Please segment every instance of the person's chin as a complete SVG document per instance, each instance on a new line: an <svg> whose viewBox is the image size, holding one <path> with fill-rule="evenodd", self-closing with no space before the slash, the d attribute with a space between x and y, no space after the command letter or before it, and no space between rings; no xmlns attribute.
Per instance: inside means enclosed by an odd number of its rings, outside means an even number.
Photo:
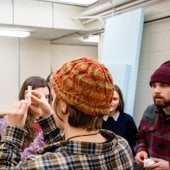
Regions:
<svg viewBox="0 0 170 170"><path fill-rule="evenodd" d="M165 108L170 106L170 104L168 103L167 103L160 101L154 101L154 104L159 108Z"/></svg>
<svg viewBox="0 0 170 170"><path fill-rule="evenodd" d="M160 100L155 100L154 103L157 107L162 108L164 107L164 103Z"/></svg>

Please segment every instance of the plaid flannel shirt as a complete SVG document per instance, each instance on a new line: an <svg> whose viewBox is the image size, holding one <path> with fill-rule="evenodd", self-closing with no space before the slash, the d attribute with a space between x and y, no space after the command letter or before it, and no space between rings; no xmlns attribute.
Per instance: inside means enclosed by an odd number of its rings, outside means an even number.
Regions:
<svg viewBox="0 0 170 170"><path fill-rule="evenodd" d="M149 155L149 156L164 159L168 161L170 161L170 116L164 115L166 114L162 111L164 110L159 110L153 105L149 105L145 111L139 126L137 136L137 141L136 146L135 148L136 152L142 151L146 151Z"/></svg>
<svg viewBox="0 0 170 170"><path fill-rule="evenodd" d="M6 134L1 142L0 149L0 169L1 169L30 170L36 169L40 170L55 170L59 169L68 170L80 170L84 169L93 170L133 170L133 158L132 153L127 141L111 132L110 131L100 130L100 133L108 140L103 143L96 143L73 141L65 141L59 130L56 126L54 119L51 115L50 117L40 121L41 126L43 129L45 139L48 140L49 145L46 147L40 150L38 155L32 155L24 161L20 161L20 157L19 150L23 142L24 136L28 134L24 131L15 127L8 127Z"/></svg>

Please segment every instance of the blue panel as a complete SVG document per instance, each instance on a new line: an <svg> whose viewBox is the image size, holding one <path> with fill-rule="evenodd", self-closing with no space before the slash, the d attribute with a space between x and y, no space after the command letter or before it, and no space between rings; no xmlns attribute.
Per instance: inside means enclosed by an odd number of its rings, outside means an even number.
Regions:
<svg viewBox="0 0 170 170"><path fill-rule="evenodd" d="M113 77L114 83L115 84L119 85L119 86L122 91L124 99L126 99L128 85L127 81L128 82L130 74L130 65L124 64L113 64L109 65L107 63L107 65L105 64L105 65L109 70L111 73Z"/></svg>
<svg viewBox="0 0 170 170"><path fill-rule="evenodd" d="M140 54L141 42L143 27L144 17L144 13L141 8L136 10L121 14L107 19L105 28L103 46L102 53L99 58L99 62L100 61L108 67L111 72L116 83L119 85L123 92L125 103L125 111L130 114L133 114L136 87L137 75L139 59Z"/></svg>

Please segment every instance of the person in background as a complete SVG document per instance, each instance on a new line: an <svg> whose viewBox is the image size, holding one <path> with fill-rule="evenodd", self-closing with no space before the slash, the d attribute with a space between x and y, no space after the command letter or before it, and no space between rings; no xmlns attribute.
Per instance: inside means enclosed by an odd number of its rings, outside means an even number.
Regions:
<svg viewBox="0 0 170 170"><path fill-rule="evenodd" d="M31 97L31 105L29 105L27 100L18 101L9 111L8 116L8 127L5 135L1 141L0 148L0 167L10 169L51 169L78 169L101 170L121 170L133 170L133 158L132 153L127 141L123 138L114 134L113 132L105 130L101 130L103 118L103 115L109 114L110 106L113 96L114 88L112 78L108 70L105 66L94 60L86 58L79 58L66 63L60 68L53 72L50 78L51 90L53 98L52 104L52 108L46 99L44 94L36 90L32 90ZM27 133L23 128L25 123L28 108L32 108L34 111L39 110L41 114L41 118L38 121L43 131L44 137L49 145L39 151L38 155L31 156L20 162L19 151L21 146Z"/></svg>
<svg viewBox="0 0 170 170"><path fill-rule="evenodd" d="M30 76L32 77L27 78L22 85L22 86L19 93L19 100L21 100L25 98L25 93L27 89L28 86L32 86L33 91L35 89L43 93L49 102L50 90L50 88L48 84L44 78L37 76ZM36 132L40 132L41 130L41 129L38 123L37 124L37 119L39 119L39 113L34 111L30 109L28 109L28 112L25 127L24 127L29 133L28 139L26 140L28 143L27 145L25 141L24 143L26 146L26 147L32 142L36 135ZM35 126L32 126L33 125Z"/></svg>
<svg viewBox="0 0 170 170"><path fill-rule="evenodd" d="M40 132L35 138L33 142L26 148L24 150L21 155L22 156L21 159L23 160L25 159L31 155L36 154L39 149L41 149L41 148L46 146L47 144L44 138L43 132ZM48 100L51 106L52 102L52 98L51 89L50 80L50 76L53 74L51 73L47 76L46 81L49 87L49 96Z"/></svg>
<svg viewBox="0 0 170 170"><path fill-rule="evenodd" d="M144 160L149 158L155 162L151 165L143 167L147 168L153 170L170 170L170 60L169 60L160 65L160 67L155 70L150 79L150 85L152 93L154 104L148 106L145 111L140 123L138 130L136 148L135 146L136 154L136 158L135 156L136 161L139 165L144 166Z"/></svg>
<svg viewBox="0 0 170 170"><path fill-rule="evenodd" d="M29 134L25 137L24 142L22 148L21 155L23 160L27 156L32 153L27 151L30 149L27 149L29 145L33 142L37 135L39 136L36 140L36 144L38 148L39 148L45 145L45 143L42 135L38 135L41 130L41 128L37 122L37 119L39 119L39 113L34 111L30 108L28 110L27 117L24 128L28 133ZM31 76L24 81L20 90L18 98L19 100L23 100L25 98L25 94L27 90L28 86L32 86L32 89L35 89L39 91L45 95L48 100L49 96L49 87L45 79L41 77L37 76ZM7 126L6 115L0 122L0 135L3 137L5 135Z"/></svg>
<svg viewBox="0 0 170 170"><path fill-rule="evenodd" d="M105 129L111 130L112 131L118 135L119 135L125 138L128 142L134 154L134 147L136 143L136 140L137 128L135 123L133 117L126 113L124 113L124 102L122 93L120 88L116 85L114 85L114 94L111 107L110 114L109 116L107 115L103 117L103 124L102 128Z"/></svg>

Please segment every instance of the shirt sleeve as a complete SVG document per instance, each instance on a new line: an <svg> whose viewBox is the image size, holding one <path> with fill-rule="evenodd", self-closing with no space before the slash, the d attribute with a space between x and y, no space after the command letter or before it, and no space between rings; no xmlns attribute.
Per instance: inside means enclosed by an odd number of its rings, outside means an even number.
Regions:
<svg viewBox="0 0 170 170"><path fill-rule="evenodd" d="M44 169L44 167L48 167L45 169L50 169L50 168L53 164L57 164L57 163L52 161L51 164L47 165L45 160L49 159L53 159L46 154L42 156L40 155L37 156L31 155L25 160L21 162L21 156L20 151L21 153L21 148L23 144L25 136L28 135L27 131L23 130L25 129L20 129L16 127L8 126L7 129L6 134L0 142L0 169L4 169L13 170L15 169L20 170L26 169L28 170L35 169L35 167ZM40 124L42 128L47 139L48 139L49 136L49 142L55 141L60 139L61 138L60 131L57 127L54 119L53 116L50 116L45 119L40 120Z"/></svg>
<svg viewBox="0 0 170 170"><path fill-rule="evenodd" d="M144 113L139 125L137 135L137 139L136 143L135 150L136 153L142 151L143 151L147 152L146 139L147 120L146 117L148 115L149 109L147 108Z"/></svg>
<svg viewBox="0 0 170 170"><path fill-rule="evenodd" d="M132 150L132 151L134 155L134 148L136 144L136 141L137 129L136 125L133 119L134 118L130 116L129 119L127 129L128 127L128 132L127 136L128 134L127 139L129 144Z"/></svg>
<svg viewBox="0 0 170 170"><path fill-rule="evenodd" d="M15 166L17 165L21 158L20 154L22 143L23 145L24 139L24 138L27 134L27 132L25 130L10 126L8 126L6 130L6 134L5 134L0 143L0 167L3 169L10 169L10 167Z"/></svg>
<svg viewBox="0 0 170 170"><path fill-rule="evenodd" d="M117 169L126 170L132 170L134 169L133 166L134 165L133 160L133 155L130 147L127 141L123 138L119 136L117 136L118 139L117 152L115 147L115 152L114 150L117 159L115 160L117 165L117 167L116 165ZM121 164L120 162L121 159Z"/></svg>
<svg viewBox="0 0 170 170"><path fill-rule="evenodd" d="M59 141L62 140L62 136L61 135L60 130L57 126L55 121L53 115L50 115L50 116L44 119L39 119L38 122L40 125L43 131L44 138L46 143L51 144Z"/></svg>

